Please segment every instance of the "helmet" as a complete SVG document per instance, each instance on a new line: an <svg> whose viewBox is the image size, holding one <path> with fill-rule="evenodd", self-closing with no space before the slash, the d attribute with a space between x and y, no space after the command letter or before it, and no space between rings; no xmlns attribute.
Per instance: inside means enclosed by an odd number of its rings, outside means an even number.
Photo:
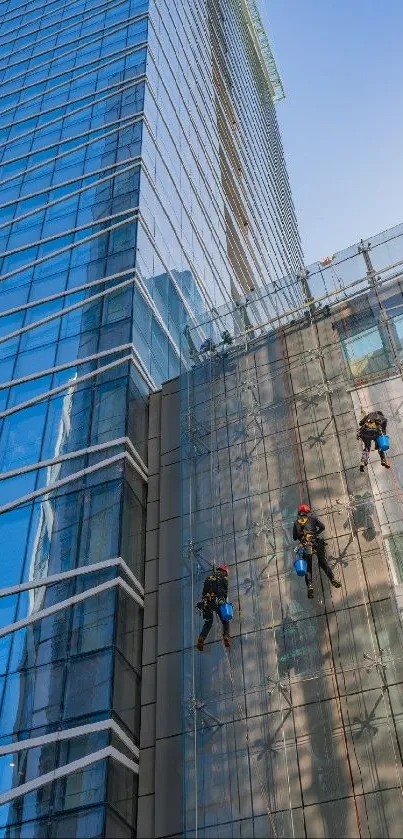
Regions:
<svg viewBox="0 0 403 839"><path fill-rule="evenodd" d="M217 571L222 571L228 575L229 570L227 565L220 565L219 567L218 565Z"/></svg>
<svg viewBox="0 0 403 839"><path fill-rule="evenodd" d="M303 504L298 507L298 513L309 513L311 510L310 506L305 504Z"/></svg>

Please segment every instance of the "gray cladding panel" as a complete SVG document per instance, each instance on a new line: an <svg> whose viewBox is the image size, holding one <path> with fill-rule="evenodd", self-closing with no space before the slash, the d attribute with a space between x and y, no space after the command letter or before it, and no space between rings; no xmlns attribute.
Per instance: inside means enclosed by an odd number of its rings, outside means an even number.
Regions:
<svg viewBox="0 0 403 839"><path fill-rule="evenodd" d="M140 796L138 800L137 835L139 839L154 839L155 835L155 829L154 825L155 819L155 795Z"/></svg>
<svg viewBox="0 0 403 839"><path fill-rule="evenodd" d="M140 755L139 766L139 796L154 794L155 780L155 745L149 748L142 747Z"/></svg>
<svg viewBox="0 0 403 839"><path fill-rule="evenodd" d="M178 392L167 394L163 391L161 409L161 452L164 453L179 447L180 442L180 401Z"/></svg>
<svg viewBox="0 0 403 839"><path fill-rule="evenodd" d="M160 518L161 522L179 516L181 507L180 472L180 463L175 463L170 465L166 466L161 469L161 478L160 491L161 495L160 504Z"/></svg>
<svg viewBox="0 0 403 839"><path fill-rule="evenodd" d="M156 733L157 738L169 738L182 732L183 726L182 686L183 652L175 652L170 654L159 656L157 662L157 700Z"/></svg>
<svg viewBox="0 0 403 839"><path fill-rule="evenodd" d="M167 653L177 651L182 648L183 638L183 607L182 603L183 581L177 580L159 586L159 615L158 638L158 655L160 656Z"/></svg>
<svg viewBox="0 0 403 839"><path fill-rule="evenodd" d="M182 765L183 757L183 737L180 735L166 739L158 740L156 744L156 753L155 776L156 780L155 809L155 839L164 836L171 836L182 831L183 807L183 784L181 772L174 770Z"/></svg>
<svg viewBox="0 0 403 839"><path fill-rule="evenodd" d="M159 564L159 581L161 585L171 580L181 578L184 572L181 539L181 520L180 516L161 522L160 529L160 544L159 549L160 553Z"/></svg>

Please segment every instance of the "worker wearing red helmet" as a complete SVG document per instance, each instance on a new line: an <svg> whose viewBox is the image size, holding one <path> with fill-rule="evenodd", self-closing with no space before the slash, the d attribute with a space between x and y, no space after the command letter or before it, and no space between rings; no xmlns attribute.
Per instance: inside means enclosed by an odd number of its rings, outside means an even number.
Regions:
<svg viewBox="0 0 403 839"><path fill-rule="evenodd" d="M312 574L312 562L313 554L316 553L319 565L324 571L333 587L337 588L341 588L341 583L335 579L333 572L326 559L326 549L323 540L318 537L325 529L325 525L315 516L311 513L311 509L309 505L303 504L298 507L298 515L293 527L293 537L294 541L299 541L304 550L304 557L307 562L307 572L305 576L308 598L313 598Z"/></svg>
<svg viewBox="0 0 403 839"><path fill-rule="evenodd" d="M221 621L223 629L223 638L225 647L229 648L230 644L229 627L229 621L223 621L219 612L219 606L227 601L228 591L228 566L224 565L220 565L213 573L206 577L203 588L202 597L197 606L203 612L204 624L198 639L197 648L199 651L203 651L205 641L213 625L214 613L217 613Z"/></svg>

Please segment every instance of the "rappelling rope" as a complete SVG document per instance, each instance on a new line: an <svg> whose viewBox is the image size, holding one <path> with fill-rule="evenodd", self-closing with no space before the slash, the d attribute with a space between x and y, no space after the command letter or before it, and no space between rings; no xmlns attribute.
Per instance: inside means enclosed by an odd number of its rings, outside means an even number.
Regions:
<svg viewBox="0 0 403 839"><path fill-rule="evenodd" d="M356 797L354 779L348 751L345 731L342 718L341 717L344 748L349 768L351 782L352 786L356 818L359 835L362 836L361 824ZM323 360L319 357L318 362L323 386L330 417L333 424L335 423L333 407L328 388L328 382L325 373ZM364 602L368 626L369 633L371 640L374 657L376 654L376 649L373 637L369 618L369 614L360 569L358 561L358 574ZM336 447L338 471L341 484L346 498L348 497L348 491L344 476L344 471L338 444ZM318 351L320 351L320 347L316 328L313 322L312 313L310 313L310 322L312 335ZM349 525L351 538L354 542L355 537L352 518L349 509L347 509L347 520ZM357 765L359 766L358 760Z"/></svg>
<svg viewBox="0 0 403 839"><path fill-rule="evenodd" d="M248 722L241 703L237 701L238 708L241 718L245 724L245 738L249 755L251 756L254 766L255 771L259 784L263 798L265 802L267 815L269 819L274 839L278 839L278 835L273 815L270 806L268 796L258 764L258 759L256 754L250 741L248 729ZM228 668L229 675L232 687L234 699L236 695L234 682L230 660L228 652L223 645L224 653Z"/></svg>
<svg viewBox="0 0 403 839"><path fill-rule="evenodd" d="M215 573L217 565L217 535L218 521L217 510L220 506L219 463L218 444L218 439L216 431L216 409L215 394L217 383L217 378L215 371L221 362L221 355L211 354L209 369L210 374L209 381L210 391L209 395L210 401L210 490L211 516L211 539L212 561L213 573ZM228 773L230 773L230 767L228 757L229 753L228 738L228 725L224 724L225 731ZM228 807L232 818L232 798L230 794ZM213 329L215 322L214 319L211 324L211 338L214 342L214 333ZM222 376L224 381L224 365L223 363ZM217 468L217 474L215 478L215 465ZM218 563L221 564L221 556Z"/></svg>
<svg viewBox="0 0 403 839"><path fill-rule="evenodd" d="M197 724L196 689L195 654L195 649L193 640L194 636L195 623L194 612L195 593L194 578L194 554L190 553L192 549L192 524L193 520L192 499L192 475L193 465L191 459L191 467L189 470L189 504L188 509L189 531L189 554L191 570L191 595L190 599L191 609L191 617L190 621L192 650L191 661L192 699L194 704L193 711L193 760L194 782L195 808L195 822L194 827L195 839L198 839L198 773L197 750ZM191 371L187 373L187 403L186 422L187 424L186 433L191 441L190 432L191 416L190 412L191 398L190 400L191 386L191 377L193 381L194 374ZM193 458L191 452L189 457Z"/></svg>
<svg viewBox="0 0 403 839"><path fill-rule="evenodd" d="M330 421L334 420L334 415L328 392L326 388L328 383L325 377L319 343L314 325L312 319L312 314L310 311L310 325L313 338L314 347L317 351L317 362L319 366L322 382L322 386L327 399ZM317 699L321 717L324 735L324 749L327 761L331 761L328 750L328 723L324 715L322 697L319 688L319 682L315 679ZM343 725L342 726L343 740L344 750L349 771L353 792L353 797L359 836L362 836L359 814L355 793L353 776L351 764L347 747L346 737ZM320 446L319 451L318 459L323 471L323 489L325 493L326 473L326 466L323 453ZM311 420L318 434L318 421L313 412ZM306 375L309 381L309 366L305 358L302 362L306 369ZM325 509L328 510L326 501ZM328 611L325 607L325 615ZM332 667L333 673L336 668ZM311 411L314 412L313 406ZM318 572L320 578L319 567Z"/></svg>
<svg viewBox="0 0 403 839"><path fill-rule="evenodd" d="M265 803L266 811L271 827L273 836L277 839L278 836L275 821L270 806L268 793L263 780L258 763L258 759L250 739L248 728L248 723L247 718L241 703L237 697L232 669L229 655L225 647L223 647L232 689L232 699L238 707L239 714L241 719L245 725L245 736L246 744L249 756L252 760L255 773L259 784L263 799ZM245 332L245 354L247 360L248 358L248 346ZM242 401L238 391L238 403L242 411ZM245 441L245 454L246 452L246 439ZM253 401L252 395L250 394L252 401ZM256 437L256 429L254 433ZM255 606L254 608L254 616L255 614Z"/></svg>
<svg viewBox="0 0 403 839"><path fill-rule="evenodd" d="M284 756L287 778L290 818L293 837L295 834L292 806L291 789L284 726L284 720L283 697L280 690L279 695ZM254 363L255 375L251 375L247 343L245 348L246 358L247 383L252 387L252 380L256 381L256 404L253 406L253 390L249 390L252 406L252 410L260 406L260 392L255 359ZM263 496L259 461L256 457L257 467L260 510L260 516L263 529L265 552L267 559L272 551L269 551L268 536L265 524L263 505L262 500ZM270 603L271 621L273 634L275 635L274 626L275 624L272 591L270 581L270 571L268 571L267 578ZM266 450L264 438L262 418L260 414L260 430L263 447L264 458L267 472ZM254 450L257 451L258 442L255 421L253 427ZM253 596L253 610L256 635L260 627L256 626L255 596ZM278 665L278 659L276 655L276 682L280 683L280 675ZM270 512L271 522L273 524L271 506L270 502ZM268 484L267 491L270 500L270 488ZM273 826L271 817L270 821Z"/></svg>
<svg viewBox="0 0 403 839"><path fill-rule="evenodd" d="M382 677L379 673L378 668L376 668L379 677L382 694L390 739L395 762L395 766L396 776L403 796L403 789L401 776L399 770L399 764L394 739L392 735L392 730L388 708L385 700L384 691L385 686ZM373 648L373 652L375 659L377 656L377 648L375 645L371 628L370 623L368 605L368 598L366 597L360 567L360 562L358 562L358 573L367 619L369 631ZM388 569L390 578L392 577L390 569L389 559L387 553L384 542L382 533L380 529L381 547L381 552L383 553ZM361 411L363 411L359 390L356 390ZM347 322L344 322L346 331L349 336ZM340 343L338 345L339 353L341 350ZM364 413L368 413L367 405ZM340 461L340 454L338 450L338 457ZM383 615L382 604L381 604L381 610ZM398 741L396 732L396 743ZM365 394L363 393L364 400L365 402ZM347 519L350 521L350 514ZM380 645L377 642L377 645L380 649ZM348 494L346 490L346 498Z"/></svg>

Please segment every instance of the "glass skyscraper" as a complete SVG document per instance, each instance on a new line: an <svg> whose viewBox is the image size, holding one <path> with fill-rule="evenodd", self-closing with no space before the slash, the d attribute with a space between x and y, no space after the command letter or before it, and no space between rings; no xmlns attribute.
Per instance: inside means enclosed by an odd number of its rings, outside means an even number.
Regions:
<svg viewBox="0 0 403 839"><path fill-rule="evenodd" d="M273 103L283 91L254 0L47 0L4 0L0 6L0 509L1 563L0 688L0 834L9 837L135 836L137 796L147 459L148 394L180 371L180 343L184 367L198 348L180 338L203 310L249 293L253 312L253 291L265 287L274 308L303 300L298 277L302 255Z"/></svg>

